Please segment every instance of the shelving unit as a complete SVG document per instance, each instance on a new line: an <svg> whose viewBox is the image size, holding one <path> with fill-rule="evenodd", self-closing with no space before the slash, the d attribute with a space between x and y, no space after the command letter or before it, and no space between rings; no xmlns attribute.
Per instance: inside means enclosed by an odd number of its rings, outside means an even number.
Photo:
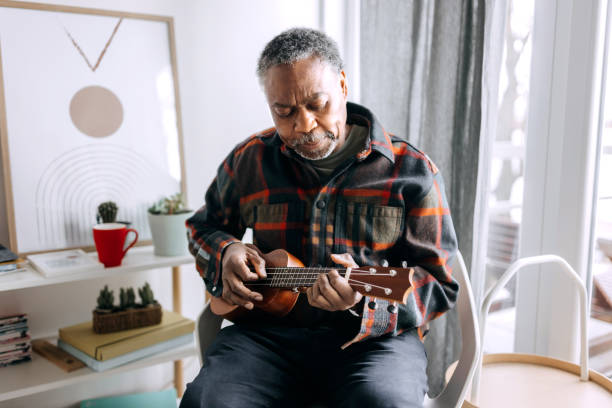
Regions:
<svg viewBox="0 0 612 408"><path fill-rule="evenodd" d="M121 373L193 356L196 351L195 344L183 346L174 350L161 353L101 372L97 372L87 367L68 373L64 371L43 357L33 352L31 362L3 368L0 374L0 402L22 397L87 381L98 380Z"/></svg>
<svg viewBox="0 0 612 408"><path fill-rule="evenodd" d="M195 344L191 344L101 372L94 371L86 367L70 373L64 371L33 351L31 362L21 364L0 369L0 402L55 389L81 382L100 379L117 374L166 362L174 361L174 380L178 395L182 395L182 363L180 359L196 355L197 351ZM49 278L45 277L29 266L26 271L13 273L0 277L0 292L67 283L71 282L124 275L128 273L161 268L172 268L173 310L181 313L180 265L194 263L192 255L185 255L173 257L162 257L154 255L152 245L132 248L125 257L121 266L105 269L101 271L77 273ZM98 257L94 251L90 256Z"/></svg>
<svg viewBox="0 0 612 408"><path fill-rule="evenodd" d="M27 271L11 273L5 276L0 276L0 292L43 286L114 276L124 275L128 273L160 268L171 267L175 267L180 265L194 263L194 258L190 255L186 255L171 257L162 257L154 255L152 246L134 247L127 254L123 261L121 266L109 268L99 271L78 273L53 277L45 277L30 266L26 266ZM90 256L97 258L97 253L91 251Z"/></svg>

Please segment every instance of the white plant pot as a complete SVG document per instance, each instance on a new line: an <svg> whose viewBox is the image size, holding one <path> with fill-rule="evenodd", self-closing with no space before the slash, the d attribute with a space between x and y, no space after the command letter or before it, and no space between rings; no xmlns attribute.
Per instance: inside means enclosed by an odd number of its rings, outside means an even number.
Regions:
<svg viewBox="0 0 612 408"><path fill-rule="evenodd" d="M177 256L189 254L188 248L187 229L184 222L194 213L192 212L187 213L168 215L157 215L148 213L149 224L151 231L154 248L154 254L160 256Z"/></svg>

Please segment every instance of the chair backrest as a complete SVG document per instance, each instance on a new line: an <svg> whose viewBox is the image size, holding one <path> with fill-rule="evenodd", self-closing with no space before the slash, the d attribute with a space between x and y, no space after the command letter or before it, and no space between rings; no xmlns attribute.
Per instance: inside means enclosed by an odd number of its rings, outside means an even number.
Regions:
<svg viewBox="0 0 612 408"><path fill-rule="evenodd" d="M477 365L480 348L480 336L474 298L468 274L462 255L458 252L451 266L453 276L457 281L460 287L457 305L458 315L461 329L462 347L459 359L451 378L442 392L435 399L426 399L424 406L428 408L452 408L461 406L465 398Z"/></svg>
<svg viewBox="0 0 612 408"><path fill-rule="evenodd" d="M460 323L462 340L462 348L456 369L442 393L434 399L426 399L424 406L428 408L447 408L460 407L465 397L477 364L480 347L480 341L478 323L473 295L467 269L459 251L451 266L453 275L460 287L457 303L458 315ZM200 358L201 364L206 350L213 342L223 322L223 318L212 313L208 303L198 318L197 325L197 338L200 349Z"/></svg>
<svg viewBox="0 0 612 408"><path fill-rule="evenodd" d="M200 363L202 366L204 359L204 355L208 347L212 344L220 329L224 319L221 317L214 314L210 309L210 302L208 302L198 318L196 324L196 329L197 343L199 347L199 353Z"/></svg>

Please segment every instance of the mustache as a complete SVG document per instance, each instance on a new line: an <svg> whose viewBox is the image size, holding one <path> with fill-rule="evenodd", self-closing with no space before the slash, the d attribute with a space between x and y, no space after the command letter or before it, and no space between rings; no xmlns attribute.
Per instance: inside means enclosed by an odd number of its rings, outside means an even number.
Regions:
<svg viewBox="0 0 612 408"><path fill-rule="evenodd" d="M292 149L300 145L308 143L313 143L322 140L323 138L327 138L333 140L338 139L333 133L328 131L324 131L323 134L319 134L312 132L303 133L297 138L290 141L289 145Z"/></svg>

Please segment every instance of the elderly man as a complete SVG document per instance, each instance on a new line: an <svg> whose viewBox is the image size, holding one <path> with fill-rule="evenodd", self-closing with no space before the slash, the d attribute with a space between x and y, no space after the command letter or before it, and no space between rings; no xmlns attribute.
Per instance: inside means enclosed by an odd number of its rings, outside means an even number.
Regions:
<svg viewBox="0 0 612 408"><path fill-rule="evenodd" d="M260 57L257 71L276 127L255 134L234 148L222 163L201 208L187 223L191 233L189 246L208 291L243 310L252 310L263 296L246 284L267 276L263 254L282 248L300 259L307 266L408 265L414 268L414 288L404 305L354 292L348 281L335 270L318 275L315 284L299 297L293 310L286 316L243 320L222 330L207 351L202 371L187 388L181 407L298 407L316 399L334 407L421 407L427 390L426 359L422 340L429 322L453 306L458 290L448 265L456 250L456 239L444 193L442 177L428 157L407 142L386 132L370 110L347 101L347 80L336 44L323 33L309 29L292 29L282 33L267 44ZM239 241L247 228L252 228L254 248Z"/></svg>

